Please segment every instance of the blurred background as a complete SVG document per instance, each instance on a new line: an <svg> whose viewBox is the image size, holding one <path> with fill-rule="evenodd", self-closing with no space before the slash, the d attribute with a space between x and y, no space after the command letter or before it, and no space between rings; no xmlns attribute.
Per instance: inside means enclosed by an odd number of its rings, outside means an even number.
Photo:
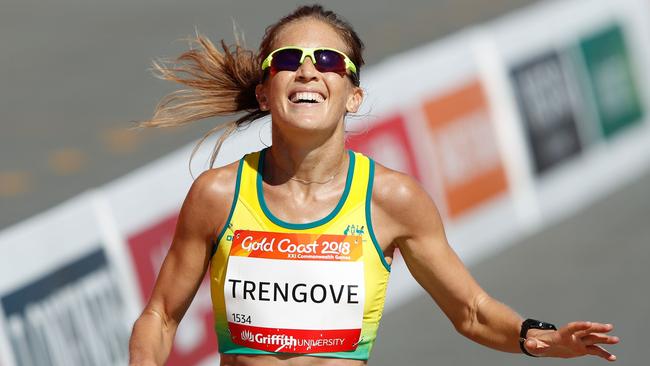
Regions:
<svg viewBox="0 0 650 366"><path fill-rule="evenodd" d="M614 323L623 343L611 348L624 365L643 365L644 331L650 323L650 270L650 123L649 118L650 0L609 0L375 1L330 1L325 4L351 22L367 46L362 81L367 96L360 114L349 119L349 147L364 152L384 164L417 177L439 206L451 243L487 291L525 316L558 323L585 319ZM257 48L265 28L300 4L294 1L154 1L0 0L0 257L0 365L125 365L130 327L148 297L173 232L177 212L192 180L187 166L193 143L220 120L210 119L182 128L133 131L133 121L149 118L159 99L176 87L153 77L149 70L153 58L177 56L189 46L183 39L200 32L214 40L234 41L233 28L243 31L248 47ZM541 361L485 349L458 336L432 300L417 286L399 257L393 266L386 310L370 365L474 365L533 364ZM207 281L201 288L179 331L169 365L215 365L217 358ZM264 146L269 128L267 119L232 137L217 163L224 164ZM191 164L194 177L205 169L213 138L209 139ZM571 361L543 360L545 364L593 365L606 361L585 358Z"/></svg>

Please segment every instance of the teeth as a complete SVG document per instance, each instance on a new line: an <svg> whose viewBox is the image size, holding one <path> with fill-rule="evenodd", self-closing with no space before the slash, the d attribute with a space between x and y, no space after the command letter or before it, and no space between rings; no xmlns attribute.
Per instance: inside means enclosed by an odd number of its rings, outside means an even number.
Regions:
<svg viewBox="0 0 650 366"><path fill-rule="evenodd" d="M303 101L319 103L324 101L324 100L323 96L319 93L311 92L295 92L297 93L293 93L290 97L290 101L295 103Z"/></svg>

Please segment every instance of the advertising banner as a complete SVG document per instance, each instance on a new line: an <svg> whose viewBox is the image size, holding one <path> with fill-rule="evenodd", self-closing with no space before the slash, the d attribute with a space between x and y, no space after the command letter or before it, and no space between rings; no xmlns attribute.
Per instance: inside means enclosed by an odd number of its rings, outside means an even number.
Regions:
<svg viewBox="0 0 650 366"><path fill-rule="evenodd" d="M125 365L128 359L128 343L130 328L126 316L128 307L114 259L104 243L102 226L97 218L91 194L84 194L2 233L0 237L0 333L1 358L9 365L30 366L107 365Z"/></svg>
<svg viewBox="0 0 650 366"><path fill-rule="evenodd" d="M591 88L593 95L603 135L608 138L614 135L620 130L630 125L640 122L643 114L636 83L636 74L632 67L623 30L620 25L614 24L581 40L580 47L587 70L588 82L586 86Z"/></svg>
<svg viewBox="0 0 650 366"><path fill-rule="evenodd" d="M481 84L477 81L472 81L453 90L442 96L426 101L423 106L431 136L431 141L439 171L442 176L444 193L449 215L454 218L508 191L508 184L498 148L493 126L490 120L487 104Z"/></svg>
<svg viewBox="0 0 650 366"><path fill-rule="evenodd" d="M566 71L563 66L559 55L554 51L550 51L541 55L528 60L512 68L511 72L516 96L533 158L535 171L539 174L581 151L581 144L576 122L574 107L567 83Z"/></svg>
<svg viewBox="0 0 650 366"><path fill-rule="evenodd" d="M0 301L6 317L6 329L18 365L122 365L127 359L127 347L130 331L120 319L124 311L124 305L118 286L118 282L109 268L106 255L102 249L98 249L39 277L1 297Z"/></svg>

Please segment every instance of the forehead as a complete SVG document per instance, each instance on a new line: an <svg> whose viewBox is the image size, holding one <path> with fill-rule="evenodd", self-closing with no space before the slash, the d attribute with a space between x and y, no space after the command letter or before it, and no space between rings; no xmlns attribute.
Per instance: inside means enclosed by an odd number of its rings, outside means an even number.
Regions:
<svg viewBox="0 0 650 366"><path fill-rule="evenodd" d="M320 20L314 19L302 19L288 24L282 27L275 39L274 48L278 48L287 46L316 47L325 47L338 49L344 51L348 49L347 44L332 26Z"/></svg>

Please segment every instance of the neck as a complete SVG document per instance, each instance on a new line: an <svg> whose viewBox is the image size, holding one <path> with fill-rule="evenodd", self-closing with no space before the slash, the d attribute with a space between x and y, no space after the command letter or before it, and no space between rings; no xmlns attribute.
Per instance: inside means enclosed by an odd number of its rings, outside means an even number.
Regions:
<svg viewBox="0 0 650 366"><path fill-rule="evenodd" d="M268 158L265 166L271 167L268 177L275 182L283 182L289 179L303 183L327 183L341 176L341 171L345 168L348 156L345 149L344 132L341 124L331 135L320 139L315 136L305 137L294 137L290 138L277 129L273 127L272 136L273 143L269 151Z"/></svg>

